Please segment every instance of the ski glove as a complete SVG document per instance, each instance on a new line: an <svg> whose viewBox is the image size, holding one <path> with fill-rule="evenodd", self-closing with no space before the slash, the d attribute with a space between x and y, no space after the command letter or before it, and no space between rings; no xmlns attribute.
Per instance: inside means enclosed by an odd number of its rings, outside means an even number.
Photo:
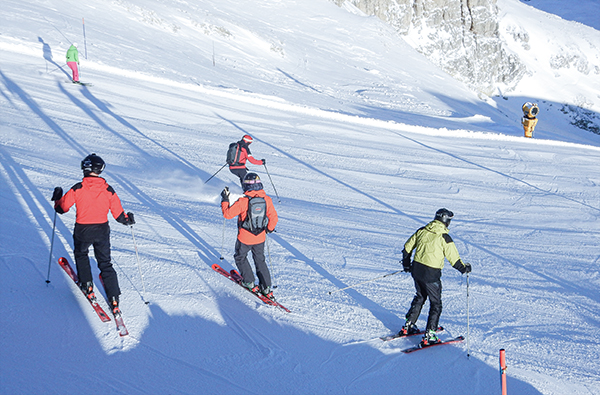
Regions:
<svg viewBox="0 0 600 395"><path fill-rule="evenodd" d="M265 165L266 165L266 159L262 159L262 164Z"/></svg>
<svg viewBox="0 0 600 395"><path fill-rule="evenodd" d="M464 263L459 259L453 266L463 274L468 273L470 273L472 269L470 263Z"/></svg>
<svg viewBox="0 0 600 395"><path fill-rule="evenodd" d="M136 223L134 219L134 214L132 212L128 212L127 215L126 221L125 225L132 225Z"/></svg>
<svg viewBox="0 0 600 395"><path fill-rule="evenodd" d="M63 189L60 187L55 187L51 201L56 201L61 199L63 195Z"/></svg>
<svg viewBox="0 0 600 395"><path fill-rule="evenodd" d="M412 263L410 258L410 254L408 254L404 249L402 252L403 254L403 258L401 262L403 266L404 270L404 272L411 272L412 267Z"/></svg>
<svg viewBox="0 0 600 395"><path fill-rule="evenodd" d="M116 221L126 226L135 224L135 222L134 217L132 212L128 212L126 215L124 211L116 218Z"/></svg>
<svg viewBox="0 0 600 395"><path fill-rule="evenodd" d="M265 230L267 234L268 234L272 233L276 231L275 229L271 230L269 230L268 228Z"/></svg>
<svg viewBox="0 0 600 395"><path fill-rule="evenodd" d="M222 202L229 202L230 191L229 191L228 187L225 187L221 193Z"/></svg>

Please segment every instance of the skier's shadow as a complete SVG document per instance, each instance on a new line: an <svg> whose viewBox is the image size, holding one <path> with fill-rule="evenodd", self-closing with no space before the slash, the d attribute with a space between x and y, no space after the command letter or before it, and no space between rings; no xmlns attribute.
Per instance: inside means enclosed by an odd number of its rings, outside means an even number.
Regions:
<svg viewBox="0 0 600 395"><path fill-rule="evenodd" d="M48 73L54 71L54 70L59 69L70 79L71 77L67 71L63 69L63 66L56 63L53 59L52 51L50 45L43 40L40 36L38 36L38 40L43 46L43 56L46 61L47 61L46 66L46 73ZM49 71L48 70L48 63L49 63L57 67L56 68L56 69Z"/></svg>

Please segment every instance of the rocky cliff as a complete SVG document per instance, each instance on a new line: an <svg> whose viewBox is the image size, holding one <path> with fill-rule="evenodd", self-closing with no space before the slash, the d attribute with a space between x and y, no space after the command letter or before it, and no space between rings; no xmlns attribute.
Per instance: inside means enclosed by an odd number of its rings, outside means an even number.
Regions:
<svg viewBox="0 0 600 395"><path fill-rule="evenodd" d="M490 96L499 93L499 89L509 91L523 76L525 68L516 56L507 52L499 36L496 0L331 0L340 6L346 1L368 15L375 15L396 29L415 48L448 73L469 85L472 89Z"/></svg>

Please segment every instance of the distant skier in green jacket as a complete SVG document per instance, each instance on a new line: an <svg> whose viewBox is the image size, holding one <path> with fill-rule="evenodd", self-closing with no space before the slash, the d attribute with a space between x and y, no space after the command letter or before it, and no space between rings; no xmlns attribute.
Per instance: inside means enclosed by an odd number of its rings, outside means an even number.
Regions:
<svg viewBox="0 0 600 395"><path fill-rule="evenodd" d="M425 345L440 342L436 334L442 309L441 291L442 292L441 273L444 263L444 259L448 260L454 268L464 274L471 272L471 264L462 262L454 242L448 233L448 227L454 214L443 207L436 212L434 220L414 233L404 245L402 262L405 272L411 272L415 285L416 293L406 317L406 322L399 335L413 334L419 332L416 323L425 302L429 297L430 307L426 330L421 343ZM415 251L414 258L411 262L411 254Z"/></svg>
<svg viewBox="0 0 600 395"><path fill-rule="evenodd" d="M73 43L68 50L66 54L66 59L68 67L72 70L73 76L73 83L79 83L79 76L78 72L79 58L78 54L77 43Z"/></svg>

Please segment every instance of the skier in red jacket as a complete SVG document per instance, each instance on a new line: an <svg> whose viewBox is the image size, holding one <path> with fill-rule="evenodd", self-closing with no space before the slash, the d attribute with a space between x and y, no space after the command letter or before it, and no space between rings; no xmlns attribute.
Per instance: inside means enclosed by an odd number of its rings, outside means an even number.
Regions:
<svg viewBox="0 0 600 395"><path fill-rule="evenodd" d="M95 154L91 154L82 160L81 165L84 176L82 182L76 183L63 197L63 191L61 187L56 187L52 199L55 203L55 211L60 214L66 213L74 204L76 208L76 221L73 234L74 246L74 255L79 281L79 285L89 299L95 298L93 290L93 281L88 253L90 245L94 247L94 253L102 279L110 307L114 315L120 314L119 303L120 290L117 275L111 263L110 238L110 230L107 217L109 210L117 221L125 225L131 225L135 224L133 213L129 212L126 214L123 209L119 198L113 189L103 178L99 176L105 167L105 162Z"/></svg>
<svg viewBox="0 0 600 395"><path fill-rule="evenodd" d="M243 181L248 171L246 167L246 161L250 161L253 165L264 165L267 161L264 159L258 160L253 157L250 151L249 145L253 142L253 138L249 135L244 135L241 140L237 142L239 151L233 162L229 164L229 168L230 172L238 176L243 187Z"/></svg>
<svg viewBox="0 0 600 395"><path fill-rule="evenodd" d="M259 176L255 173L248 173L245 177L243 183L244 195L230 206L229 199L230 192L228 188L224 189L221 194L222 199L221 206L224 218L231 219L238 216L238 235L235 246L234 260L243 278L243 285L255 293L260 292L268 298L272 298L273 294L271 290L271 277L265 260L264 249L266 234L274 231L278 221L278 216L271 199L265 192ZM246 255L251 251L256 269L256 273L259 280L259 286L255 286L255 278ZM249 217L249 206L254 207L254 212L260 213ZM257 198L255 203L253 198Z"/></svg>

